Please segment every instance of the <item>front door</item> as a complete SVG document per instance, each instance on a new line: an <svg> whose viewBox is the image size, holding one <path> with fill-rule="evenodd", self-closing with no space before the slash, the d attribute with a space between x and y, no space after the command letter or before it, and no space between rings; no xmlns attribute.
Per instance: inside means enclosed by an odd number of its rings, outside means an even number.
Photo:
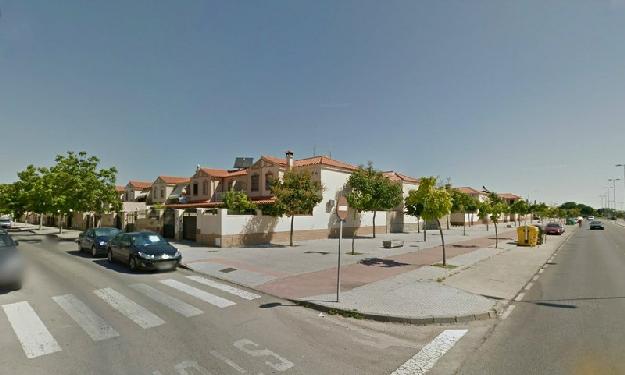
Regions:
<svg viewBox="0 0 625 375"><path fill-rule="evenodd" d="M197 221L197 212L185 212L183 215L183 239L187 240L196 241Z"/></svg>
<svg viewBox="0 0 625 375"><path fill-rule="evenodd" d="M163 218L163 237L170 239L173 239L175 236L175 212L174 210L170 208L165 211Z"/></svg>

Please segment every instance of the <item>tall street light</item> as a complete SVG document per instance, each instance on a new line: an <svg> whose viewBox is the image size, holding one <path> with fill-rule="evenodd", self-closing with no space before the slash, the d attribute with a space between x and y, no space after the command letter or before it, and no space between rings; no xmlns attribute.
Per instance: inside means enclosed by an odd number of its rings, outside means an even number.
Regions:
<svg viewBox="0 0 625 375"><path fill-rule="evenodd" d="M615 167L623 167L623 175L624 179L623 177L624 191L624 202L625 200L625 163L620 163L615 165L617 166Z"/></svg>
<svg viewBox="0 0 625 375"><path fill-rule="evenodd" d="M613 183L613 195L614 201L613 199L614 205L614 215L616 215L616 181L620 181L622 179L618 178L614 178L616 179L609 179L607 180Z"/></svg>

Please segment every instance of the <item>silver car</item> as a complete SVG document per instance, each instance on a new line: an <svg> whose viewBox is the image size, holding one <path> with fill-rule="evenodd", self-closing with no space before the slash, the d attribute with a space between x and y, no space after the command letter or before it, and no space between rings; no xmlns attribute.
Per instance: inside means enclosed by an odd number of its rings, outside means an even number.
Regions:
<svg viewBox="0 0 625 375"><path fill-rule="evenodd" d="M0 229L11 229L12 227L12 221L10 217L1 217L0 220Z"/></svg>

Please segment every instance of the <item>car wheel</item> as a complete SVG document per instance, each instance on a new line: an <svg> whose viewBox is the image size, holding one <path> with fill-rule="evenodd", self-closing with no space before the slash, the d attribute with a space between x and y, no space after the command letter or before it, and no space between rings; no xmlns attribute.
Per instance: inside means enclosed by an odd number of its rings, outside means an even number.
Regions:
<svg viewBox="0 0 625 375"><path fill-rule="evenodd" d="M131 256L129 260L129 266L130 270L134 272L135 271L137 270L137 263L135 257Z"/></svg>
<svg viewBox="0 0 625 375"><path fill-rule="evenodd" d="M109 262L113 263L114 261L112 256L112 252L110 248L109 248L107 252L107 257Z"/></svg>
<svg viewBox="0 0 625 375"><path fill-rule="evenodd" d="M97 250L95 246L92 246L91 250L91 254L93 258L96 258L98 254L97 255Z"/></svg>

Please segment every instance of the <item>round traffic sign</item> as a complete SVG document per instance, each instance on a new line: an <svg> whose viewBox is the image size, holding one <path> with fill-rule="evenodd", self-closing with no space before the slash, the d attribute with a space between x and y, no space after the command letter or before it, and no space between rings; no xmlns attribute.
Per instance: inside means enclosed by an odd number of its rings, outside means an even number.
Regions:
<svg viewBox="0 0 625 375"><path fill-rule="evenodd" d="M348 204L347 200L344 196L340 196L337 202L336 211L337 216L342 220L346 220L347 219L348 211Z"/></svg>

